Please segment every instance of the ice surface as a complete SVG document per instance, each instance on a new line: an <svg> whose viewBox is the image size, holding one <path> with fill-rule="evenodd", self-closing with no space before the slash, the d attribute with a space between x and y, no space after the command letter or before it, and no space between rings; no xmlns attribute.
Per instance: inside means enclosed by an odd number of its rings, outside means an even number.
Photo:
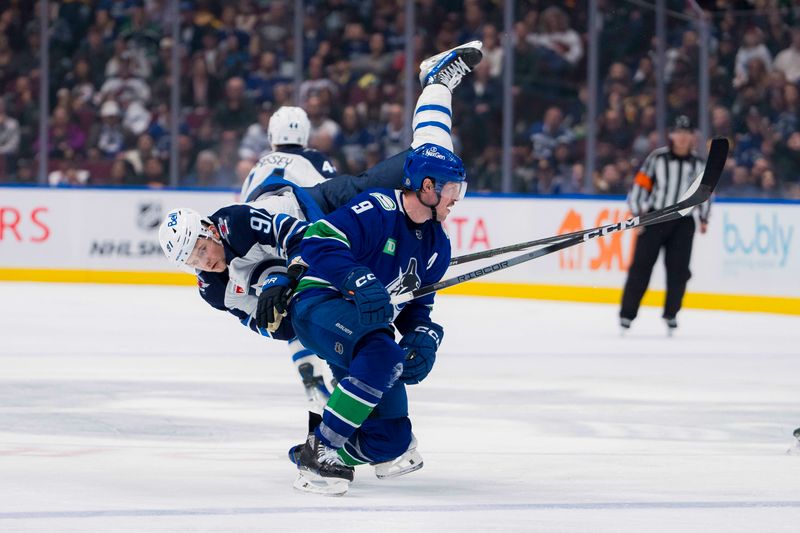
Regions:
<svg viewBox="0 0 800 533"><path fill-rule="evenodd" d="M618 333L614 306L439 296L435 317L447 332L436 368L427 381L410 389L411 416L425 463L423 470L395 480L377 481L370 467L359 467L349 494L339 499L295 493L291 487L295 473L285 454L290 445L303 439L306 421L304 395L285 346L254 336L230 316L206 306L192 288L0 283L0 532L82 532L415 531L739 532L798 531L800 520L800 457L784 454L800 421L800 321L797 317L685 310L677 336L667 340L658 310L647 307L624 339Z"/></svg>

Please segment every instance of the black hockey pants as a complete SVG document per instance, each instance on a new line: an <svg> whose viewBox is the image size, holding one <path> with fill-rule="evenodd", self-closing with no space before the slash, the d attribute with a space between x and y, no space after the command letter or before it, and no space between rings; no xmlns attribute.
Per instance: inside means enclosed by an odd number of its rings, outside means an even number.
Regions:
<svg viewBox="0 0 800 533"><path fill-rule="evenodd" d="M680 310L687 283L691 276L689 268L693 239L695 231L695 223L691 215L677 220L646 227L644 233L638 236L632 261L629 270L623 293L620 317L633 320L637 315L640 304L649 283L653 268L662 247L665 251L666 295L663 318L674 318Z"/></svg>

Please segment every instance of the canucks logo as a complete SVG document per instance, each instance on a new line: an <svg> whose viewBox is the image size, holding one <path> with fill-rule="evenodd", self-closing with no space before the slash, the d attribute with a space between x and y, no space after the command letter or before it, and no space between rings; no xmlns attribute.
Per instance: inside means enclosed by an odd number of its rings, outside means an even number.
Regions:
<svg viewBox="0 0 800 533"><path fill-rule="evenodd" d="M421 285L421 281L417 271L417 259L413 256L409 261L408 265L405 270L399 269L399 276L387 285L386 289L391 296L402 294L418 289Z"/></svg>

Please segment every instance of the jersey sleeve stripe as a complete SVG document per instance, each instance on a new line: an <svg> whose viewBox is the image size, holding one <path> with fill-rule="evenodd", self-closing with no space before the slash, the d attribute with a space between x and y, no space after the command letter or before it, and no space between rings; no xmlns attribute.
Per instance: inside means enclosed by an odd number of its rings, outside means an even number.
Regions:
<svg viewBox="0 0 800 533"><path fill-rule="evenodd" d="M350 248L350 244L349 241L344 233L324 219L321 219L308 228L305 234L305 239L315 238L337 240Z"/></svg>

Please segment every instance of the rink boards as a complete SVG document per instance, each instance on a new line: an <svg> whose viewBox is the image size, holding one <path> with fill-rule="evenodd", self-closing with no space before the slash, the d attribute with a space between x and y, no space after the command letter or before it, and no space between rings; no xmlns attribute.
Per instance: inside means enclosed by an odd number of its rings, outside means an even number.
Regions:
<svg viewBox="0 0 800 533"><path fill-rule="evenodd" d="M176 272L164 261L157 239L157 229L163 215L172 207L187 206L206 214L238 199L236 193L225 191L69 189L44 189L32 187L0 187L0 280L159 284L194 284L192 276ZM800 202L715 202L707 235L696 234L691 267L693 273L685 303L687 307L800 314ZM580 197L537 198L527 197L471 196L457 206L446 225L451 238L454 256L620 221L629 215L624 200ZM635 231L626 231L588 242L450 289L450 293L617 303L635 243ZM660 261L654 272L645 305L659 305L663 301L664 273ZM453 275L502 259L496 258L452 269Z"/></svg>

